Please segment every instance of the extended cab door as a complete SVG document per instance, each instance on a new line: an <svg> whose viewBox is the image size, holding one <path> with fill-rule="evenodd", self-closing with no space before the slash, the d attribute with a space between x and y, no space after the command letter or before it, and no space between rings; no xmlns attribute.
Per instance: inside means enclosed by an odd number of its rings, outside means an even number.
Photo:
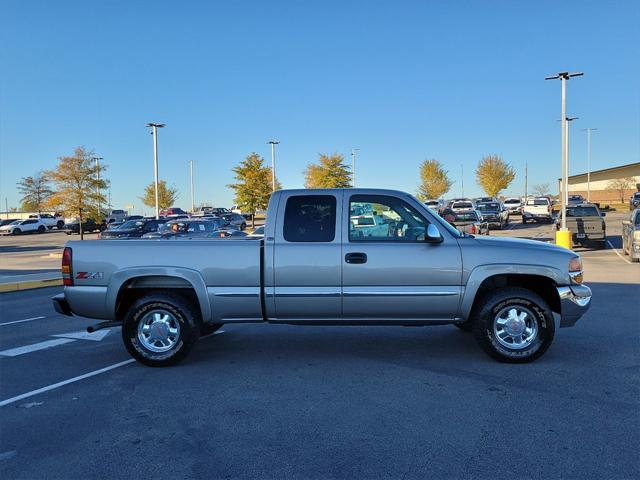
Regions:
<svg viewBox="0 0 640 480"><path fill-rule="evenodd" d="M339 320L341 316L341 272L342 266L341 243L341 232L342 192L315 190L278 192L277 216L275 222L276 228L272 231L267 230L265 238L265 299L269 321L298 321Z"/></svg>
<svg viewBox="0 0 640 480"><path fill-rule="evenodd" d="M375 320L398 321L449 320L456 317L462 290L462 266L460 248L454 235L444 226L432 218L420 204L409 196L353 194L347 191L344 195L343 218L343 315L344 320L367 321ZM433 223L441 233L444 241L435 244L425 242L425 232L429 223Z"/></svg>

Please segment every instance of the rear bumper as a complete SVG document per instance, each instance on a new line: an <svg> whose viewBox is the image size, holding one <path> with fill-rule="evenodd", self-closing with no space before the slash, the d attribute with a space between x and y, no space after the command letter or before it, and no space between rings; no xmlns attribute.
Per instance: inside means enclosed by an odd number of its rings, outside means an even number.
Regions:
<svg viewBox="0 0 640 480"><path fill-rule="evenodd" d="M54 296L52 300L55 311L61 314L68 316L72 316L71 309L65 297L65 293L61 293Z"/></svg>
<svg viewBox="0 0 640 480"><path fill-rule="evenodd" d="M559 286L557 289L560 299L561 307L561 314L560 327L569 327L574 325L589 309L592 295L591 289L584 285Z"/></svg>

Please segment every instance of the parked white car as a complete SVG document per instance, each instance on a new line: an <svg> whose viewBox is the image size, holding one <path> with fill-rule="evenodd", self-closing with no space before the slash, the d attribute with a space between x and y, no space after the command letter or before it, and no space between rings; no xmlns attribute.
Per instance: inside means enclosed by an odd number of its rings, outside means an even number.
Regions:
<svg viewBox="0 0 640 480"><path fill-rule="evenodd" d="M35 219L39 220L44 224L47 229L51 229L56 228L59 230L63 229L65 223L63 218L59 216L55 216L50 214L32 214L34 215L29 215L28 219Z"/></svg>
<svg viewBox="0 0 640 480"><path fill-rule="evenodd" d="M514 214L521 215L521 209L523 204L520 198L516 197L511 197L506 199L505 199L503 203L506 209L508 210L510 214Z"/></svg>
<svg viewBox="0 0 640 480"><path fill-rule="evenodd" d="M551 223L553 222L551 201L546 197L537 197L528 199L522 209L522 224L526 223L530 221Z"/></svg>
<svg viewBox="0 0 640 480"><path fill-rule="evenodd" d="M17 235L25 233L43 233L47 230L47 226L39 219L28 218L30 219L25 219L17 220L9 224L0 227L0 234L7 235Z"/></svg>

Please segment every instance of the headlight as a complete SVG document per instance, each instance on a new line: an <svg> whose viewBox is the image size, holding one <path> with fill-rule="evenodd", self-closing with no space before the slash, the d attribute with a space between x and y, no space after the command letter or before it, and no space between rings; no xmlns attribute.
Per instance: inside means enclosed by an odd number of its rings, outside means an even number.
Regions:
<svg viewBox="0 0 640 480"><path fill-rule="evenodd" d="M582 283L583 279L583 271L582 262L580 257L574 257L570 259L568 266L568 271L571 278L573 282L578 284Z"/></svg>

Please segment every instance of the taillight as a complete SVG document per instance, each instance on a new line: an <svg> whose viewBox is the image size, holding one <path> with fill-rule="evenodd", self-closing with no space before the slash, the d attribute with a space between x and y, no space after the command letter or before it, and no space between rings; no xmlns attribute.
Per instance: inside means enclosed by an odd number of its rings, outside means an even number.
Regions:
<svg viewBox="0 0 640 480"><path fill-rule="evenodd" d="M73 286L72 258L72 249L69 247L65 247L63 251L61 269L62 273L63 285L68 286Z"/></svg>
<svg viewBox="0 0 640 480"><path fill-rule="evenodd" d="M470 228L470 233L473 234L477 233L477 230L475 225L471 225Z"/></svg>

